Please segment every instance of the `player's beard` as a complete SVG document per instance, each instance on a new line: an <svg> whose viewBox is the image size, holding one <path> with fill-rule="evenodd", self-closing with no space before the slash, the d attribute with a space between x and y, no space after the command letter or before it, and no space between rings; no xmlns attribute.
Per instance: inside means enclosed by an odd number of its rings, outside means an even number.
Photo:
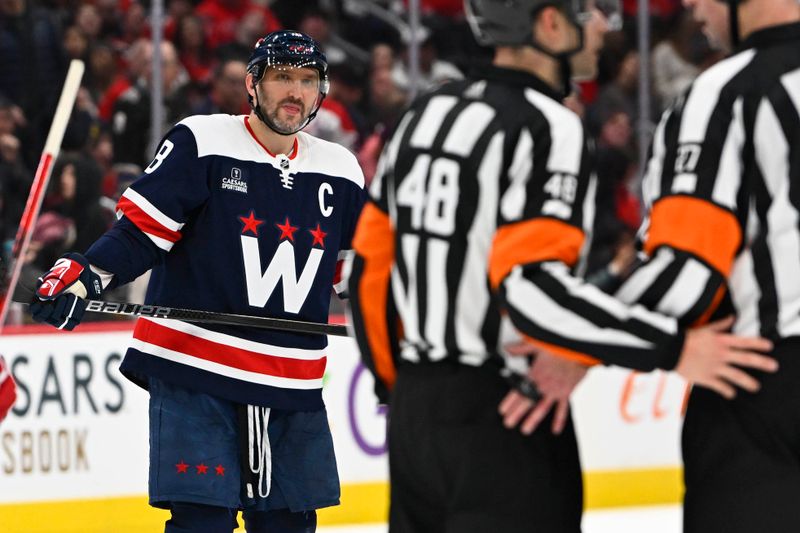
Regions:
<svg viewBox="0 0 800 533"><path fill-rule="evenodd" d="M288 98L282 100L273 106L271 99L267 98L267 100L261 104L261 111L270 121L275 129L280 133L289 135L296 132L307 119L306 106L300 99ZM282 106L287 103L300 107L300 113L293 117L281 118L281 114Z"/></svg>

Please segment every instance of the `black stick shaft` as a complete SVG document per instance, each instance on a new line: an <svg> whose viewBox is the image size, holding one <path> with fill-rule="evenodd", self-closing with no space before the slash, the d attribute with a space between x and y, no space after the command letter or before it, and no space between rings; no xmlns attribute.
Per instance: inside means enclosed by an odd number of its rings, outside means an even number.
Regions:
<svg viewBox="0 0 800 533"><path fill-rule="evenodd" d="M347 330L344 325L325 324L303 321L262 317L206 311L185 309L154 305L146 305L118 302L109 302L94 300L87 300L86 311L99 313L160 318L165 318L181 320L188 322L222 324L272 329L298 333L321 334L340 336L348 336Z"/></svg>

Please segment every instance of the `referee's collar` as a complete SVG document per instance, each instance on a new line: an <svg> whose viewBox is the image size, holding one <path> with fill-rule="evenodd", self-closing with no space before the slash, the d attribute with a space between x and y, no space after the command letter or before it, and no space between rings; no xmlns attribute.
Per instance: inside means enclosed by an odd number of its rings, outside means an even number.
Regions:
<svg viewBox="0 0 800 533"><path fill-rule="evenodd" d="M541 93L559 102L563 102L563 96L556 90L539 77L527 71L499 67L492 65L481 65L474 67L471 71L471 77L481 79L494 80L511 85L517 85L530 87Z"/></svg>
<svg viewBox="0 0 800 533"><path fill-rule="evenodd" d="M789 41L796 41L800 40L800 22L767 27L756 31L750 34L741 44L737 49L737 52L751 48L758 48Z"/></svg>

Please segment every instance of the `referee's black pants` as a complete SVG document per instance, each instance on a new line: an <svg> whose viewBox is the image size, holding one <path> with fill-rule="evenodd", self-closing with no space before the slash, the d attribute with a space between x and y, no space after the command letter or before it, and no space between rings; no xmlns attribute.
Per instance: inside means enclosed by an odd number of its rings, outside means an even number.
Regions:
<svg viewBox="0 0 800 533"><path fill-rule="evenodd" d="M739 390L736 399L729 401L707 389L696 387L691 392L682 436L686 489L684 511L684 533L800 533L800 339L793 338L778 344L773 355L779 360L780 368L776 374L753 373L763 384L759 393L752 394Z"/></svg>
<svg viewBox="0 0 800 533"><path fill-rule="evenodd" d="M550 432L551 416L530 436L524 436L516 429L506 430L496 409L510 388L494 369L442 364L417 367L409 364L401 366L391 400L389 419L389 455L391 490L390 533L579 533L582 513L582 480L576 440L571 418L561 436L555 436Z"/></svg>

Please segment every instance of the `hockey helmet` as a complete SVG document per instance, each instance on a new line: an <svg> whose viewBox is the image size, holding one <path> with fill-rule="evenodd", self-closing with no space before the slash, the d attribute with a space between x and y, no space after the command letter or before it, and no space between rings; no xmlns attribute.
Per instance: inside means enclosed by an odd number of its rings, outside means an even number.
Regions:
<svg viewBox="0 0 800 533"><path fill-rule="evenodd" d="M247 64L247 72L252 74L255 82L261 79L267 67L280 65L301 68L314 68L319 72L320 82L320 92L326 96L329 88L328 67L327 58L316 41L303 33L291 30L280 30L269 34L256 42Z"/></svg>
<svg viewBox="0 0 800 533"><path fill-rule="evenodd" d="M531 32L531 21L538 11L546 7L551 6L561 9L574 25L580 27L591 18L591 8L598 8L608 19L609 29L613 30L621 27L621 12L619 0L465 0L465 13L472 32L479 43L486 46L518 46L535 44Z"/></svg>

